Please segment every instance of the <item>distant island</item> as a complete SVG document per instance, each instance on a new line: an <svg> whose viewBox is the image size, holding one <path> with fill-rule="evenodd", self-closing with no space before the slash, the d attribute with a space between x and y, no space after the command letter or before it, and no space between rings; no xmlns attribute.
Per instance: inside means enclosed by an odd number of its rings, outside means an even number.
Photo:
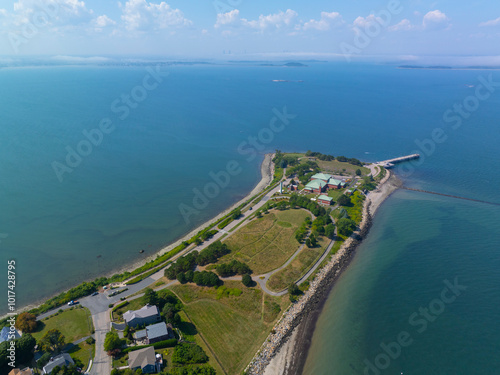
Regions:
<svg viewBox="0 0 500 375"><path fill-rule="evenodd" d="M440 66L428 66L408 65L402 65L397 67L400 69L411 69L444 70L495 70L500 69L500 67L492 66L470 66L462 67Z"/></svg>

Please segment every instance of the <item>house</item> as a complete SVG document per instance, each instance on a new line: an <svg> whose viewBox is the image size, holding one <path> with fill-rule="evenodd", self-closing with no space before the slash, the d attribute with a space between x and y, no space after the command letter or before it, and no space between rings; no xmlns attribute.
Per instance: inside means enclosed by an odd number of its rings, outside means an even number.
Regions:
<svg viewBox="0 0 500 375"><path fill-rule="evenodd" d="M145 305L145 306L138 310L125 312L123 315L125 322L128 326L134 327L156 323L161 321L161 317L157 307L149 305Z"/></svg>
<svg viewBox="0 0 500 375"><path fill-rule="evenodd" d="M327 186L327 183L322 180L318 179L310 181L305 187L304 190L313 193L321 193L326 190Z"/></svg>
<svg viewBox="0 0 500 375"><path fill-rule="evenodd" d="M334 178L333 177L329 179L328 184L328 188L331 189L337 189L341 188L342 184L342 181Z"/></svg>
<svg viewBox="0 0 500 375"><path fill-rule="evenodd" d="M320 180L326 183L327 183L330 178L332 178L332 176L328 174L321 173L317 173L311 177L311 180Z"/></svg>
<svg viewBox="0 0 500 375"><path fill-rule="evenodd" d="M144 374L160 372L160 364L161 363L157 362L154 348L151 346L146 348L130 352L129 355L128 363L131 370L135 371L140 368Z"/></svg>
<svg viewBox="0 0 500 375"><path fill-rule="evenodd" d="M321 195L317 198L317 202L323 204L327 205L331 205L331 204L333 200L332 198L325 195Z"/></svg>
<svg viewBox="0 0 500 375"><path fill-rule="evenodd" d="M147 335L147 343L150 344L161 341L171 338L171 335L167 326L164 322L161 322L156 324L152 325L146 327Z"/></svg>
<svg viewBox="0 0 500 375"><path fill-rule="evenodd" d="M53 369L57 366L61 367L64 366L68 366L75 363L71 357L68 353L63 353L59 355L50 359L50 360L43 368L42 373L45 374L50 374Z"/></svg>
<svg viewBox="0 0 500 375"><path fill-rule="evenodd" d="M15 337L12 339L16 340L20 338L21 336L18 331L13 328L13 331L11 331L9 327L3 327L0 333L0 343L6 341L11 341L11 338L9 338L9 335L13 335Z"/></svg>
<svg viewBox="0 0 500 375"><path fill-rule="evenodd" d="M136 331L133 335L134 340L137 341L143 341L147 342L147 333L146 329L144 329L142 330Z"/></svg>
<svg viewBox="0 0 500 375"><path fill-rule="evenodd" d="M32 369L28 368L22 369L24 370L18 369L17 368L12 370L7 374L10 375L33 375L33 373Z"/></svg>

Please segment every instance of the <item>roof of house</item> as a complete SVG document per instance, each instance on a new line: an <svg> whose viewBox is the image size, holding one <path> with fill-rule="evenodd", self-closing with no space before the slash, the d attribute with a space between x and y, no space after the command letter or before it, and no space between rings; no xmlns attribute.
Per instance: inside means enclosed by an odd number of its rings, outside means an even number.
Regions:
<svg viewBox="0 0 500 375"><path fill-rule="evenodd" d="M16 369L11 370L8 375L32 375L33 373L32 369L28 368L23 369L23 370L15 368Z"/></svg>
<svg viewBox="0 0 500 375"><path fill-rule="evenodd" d="M134 336L135 339L143 339L147 337L147 333L146 329L144 329L142 330L136 331L133 336Z"/></svg>
<svg viewBox="0 0 500 375"><path fill-rule="evenodd" d="M317 173L310 178L313 180L318 179L328 181L332 176L328 174L321 173Z"/></svg>
<svg viewBox="0 0 500 375"><path fill-rule="evenodd" d="M157 315L159 315L158 307L149 305L145 305L145 306L138 310L132 311L128 311L123 314L123 317L126 322L132 321L133 319L140 318L145 318Z"/></svg>
<svg viewBox="0 0 500 375"><path fill-rule="evenodd" d="M337 185L342 184L342 181L334 178L333 177L329 179L328 183L332 185Z"/></svg>
<svg viewBox="0 0 500 375"><path fill-rule="evenodd" d="M318 200L322 200L331 202L334 199L330 197L325 195L320 195L318 198Z"/></svg>
<svg viewBox="0 0 500 375"><path fill-rule="evenodd" d="M142 369L149 365L156 365L155 349L151 346L146 348L134 351L129 352L129 358L128 363L131 369L139 367Z"/></svg>
<svg viewBox="0 0 500 375"><path fill-rule="evenodd" d="M56 366L60 366L60 367L71 364L75 364L71 357L68 353L63 353L51 359L43 368L44 373L46 374L50 374L50 373Z"/></svg>
<svg viewBox="0 0 500 375"><path fill-rule="evenodd" d="M3 327L0 333L0 343L6 341L10 341L9 338L9 334L11 334L10 328L8 327ZM22 336L16 331L18 330L15 330L11 333L15 336L14 339L18 339Z"/></svg>
<svg viewBox="0 0 500 375"><path fill-rule="evenodd" d="M313 189L317 189L322 188L327 184L323 181L321 180L311 180L306 186L306 188Z"/></svg>
<svg viewBox="0 0 500 375"><path fill-rule="evenodd" d="M167 327L167 325L163 322L161 322L156 324L150 325L146 327L147 332L147 336L149 340L154 339L159 337L168 336L169 334Z"/></svg>

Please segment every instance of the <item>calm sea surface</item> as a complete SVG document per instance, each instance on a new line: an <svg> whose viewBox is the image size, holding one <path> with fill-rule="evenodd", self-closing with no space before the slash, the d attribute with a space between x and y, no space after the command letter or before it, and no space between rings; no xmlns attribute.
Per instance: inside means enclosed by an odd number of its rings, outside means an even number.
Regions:
<svg viewBox="0 0 500 375"><path fill-rule="evenodd" d="M264 153L278 148L287 151L313 150L374 161L419 151L417 143L431 137L435 128L442 128L447 140L428 148L428 154L419 165L409 165L399 172L408 186L500 203L499 145L500 89L492 93L456 130L443 120L443 113L475 92L480 76L500 81L498 72L465 71L403 70L391 66L312 63L306 68L242 66L181 66L161 68L170 74L151 92L138 88L149 73L140 67L69 67L0 69L0 260L6 267L8 258L17 260L17 297L19 306L30 304L81 282L147 257L246 195L260 179L259 166ZM494 374L500 365L500 324L496 316L500 302L500 207L400 190L381 207L370 233L353 262L333 290L319 321L305 374L364 374L367 362L375 366L365 373L398 374ZM178 204L193 205L194 189L202 191L212 179L211 174L225 170L229 161L236 161L242 170L219 192L185 221ZM455 282L467 287L419 332L422 325L412 325L409 318L440 297L446 281ZM265 133L277 110L298 115L281 131L250 145L248 139ZM90 150L81 144L87 132L98 127L103 118L111 120L113 130ZM394 342L402 331L408 333L411 343L384 363L382 346ZM62 182L53 170L53 161L64 164L69 149L79 149L86 156L71 160L71 172L62 173ZM134 95L142 101L125 116L119 110L122 95ZM7 312L3 303L0 313Z"/></svg>

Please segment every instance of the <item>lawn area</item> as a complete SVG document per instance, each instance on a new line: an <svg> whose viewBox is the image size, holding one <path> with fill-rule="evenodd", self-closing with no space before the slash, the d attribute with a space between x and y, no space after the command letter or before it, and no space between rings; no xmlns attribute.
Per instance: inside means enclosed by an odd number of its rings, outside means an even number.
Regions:
<svg viewBox="0 0 500 375"><path fill-rule="evenodd" d="M326 161L316 160L318 165L321 170L327 173L338 174L342 174L346 176L352 176L358 168L362 171L362 175L366 175L370 174L370 169L368 168L356 166L349 163L344 162L340 162L336 160L332 161Z"/></svg>
<svg viewBox="0 0 500 375"><path fill-rule="evenodd" d="M296 240L294 234L297 229L309 214L306 210L287 210L283 211L273 210L261 218L253 220L224 241L233 252L220 259L219 263L224 263L234 259L247 263L255 274L260 274L265 273L277 268L281 265L298 249L300 244Z"/></svg>
<svg viewBox="0 0 500 375"><path fill-rule="evenodd" d="M226 281L224 287L232 289L239 289L243 292L238 296L218 293L216 289L196 286L189 284L171 286L172 291L177 294L184 304L184 310L196 327L196 332L200 331L204 338L219 360L227 373L231 375L240 374L264 341L281 312L288 306L287 298L277 298L269 296L264 297L262 291L257 288L246 288L238 281ZM210 357L210 352L206 351Z"/></svg>
<svg viewBox="0 0 500 375"><path fill-rule="evenodd" d="M344 194L346 190L344 189L332 189L328 191L328 196L332 198L336 202L340 196Z"/></svg>
<svg viewBox="0 0 500 375"><path fill-rule="evenodd" d="M37 341L41 339L46 332L52 329L57 329L64 335L66 343L71 343L81 338L91 335L92 325L90 311L86 308L76 307L53 315L52 316L41 321L38 326L36 331L32 335Z"/></svg>
<svg viewBox="0 0 500 375"><path fill-rule="evenodd" d="M93 358L95 353L95 344L90 345L85 342L83 342L71 348L68 352L74 360L79 359L83 364L84 365L83 369L84 371L87 367L91 358Z"/></svg>
<svg viewBox="0 0 500 375"><path fill-rule="evenodd" d="M345 208L350 217L357 223L359 224L361 222L362 218L362 214L365 197L365 196L358 191L356 191L351 197L352 206L346 206Z"/></svg>
<svg viewBox="0 0 500 375"><path fill-rule="evenodd" d="M306 273L317 259L322 255L326 247L330 242L329 238L322 237L318 237L319 246L315 248L308 248L306 245L299 255L286 267L280 271L272 275L268 281L267 286L270 289L274 291L280 291L287 288L291 283L296 281Z"/></svg>

